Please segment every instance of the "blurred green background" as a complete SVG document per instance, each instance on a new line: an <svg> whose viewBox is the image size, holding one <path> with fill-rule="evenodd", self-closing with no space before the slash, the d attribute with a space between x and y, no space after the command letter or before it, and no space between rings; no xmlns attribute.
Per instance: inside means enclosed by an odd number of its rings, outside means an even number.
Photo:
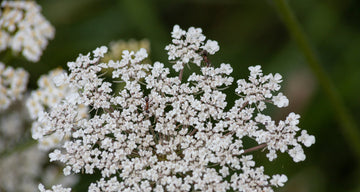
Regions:
<svg viewBox="0 0 360 192"><path fill-rule="evenodd" d="M265 73L281 73L284 79L282 91L289 97L290 103L288 108L274 111L273 115L278 119L284 119L285 115L291 111L302 115L300 126L316 137L316 144L304 150L307 156L306 162L294 163L288 155L281 155L277 160L269 163L261 153L253 153L263 163L268 174L282 173L287 174L289 180L285 187L277 190L287 192L360 191L359 159L352 153L351 147L343 136L340 125L336 118L337 114L332 108L329 100L309 68L303 55L290 36L277 13L272 0L166 0L75 0L43 0L37 1L42 7L42 13L56 28L55 39L51 40L39 63L33 64L21 59L12 60L11 65L23 67L31 73L30 88L34 89L39 76L59 66L66 68L66 62L75 60L79 53L85 54L99 46L106 45L115 40L142 39L147 38L151 44L151 60L167 63L167 55L163 48L171 41L170 33L173 25L178 24L184 29L193 26L202 28L205 35L210 39L218 41L221 50L209 59L216 67L223 63L230 63L234 69L233 75L236 79L248 77L248 65L262 65ZM301 0L289 2L305 32L315 48L324 68L334 84L360 129L360 0ZM231 95L235 86L226 91ZM77 191L83 191L82 186L78 186ZM230 104L234 97L229 95Z"/></svg>

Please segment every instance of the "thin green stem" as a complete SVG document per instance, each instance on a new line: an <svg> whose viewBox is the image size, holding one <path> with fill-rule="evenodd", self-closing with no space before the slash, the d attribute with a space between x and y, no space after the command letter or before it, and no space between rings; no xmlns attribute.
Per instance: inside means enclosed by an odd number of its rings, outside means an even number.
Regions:
<svg viewBox="0 0 360 192"><path fill-rule="evenodd" d="M10 149L8 149L0 153L0 159L11 155L14 153L21 152L35 145L36 143L37 145L37 141L33 140L34 139L31 139L27 140L23 142L18 144L12 148Z"/></svg>
<svg viewBox="0 0 360 192"><path fill-rule="evenodd" d="M301 51L302 51L310 67L324 91L330 100L330 104L334 109L336 113L336 117L341 125L340 127L343 134L347 141L349 146L360 162L360 133L355 121L352 116L351 116L342 99L335 88L330 78L325 71L321 63L314 50L302 29L294 14L286 0L272 0L275 4L278 13L282 19L288 30L291 35Z"/></svg>
<svg viewBox="0 0 360 192"><path fill-rule="evenodd" d="M184 68L180 70L179 75L179 80L182 81L183 74Z"/></svg>
<svg viewBox="0 0 360 192"><path fill-rule="evenodd" d="M13 59L13 55L11 50L8 49L5 53L4 57L0 59L0 61L4 63L5 65L9 65L7 64Z"/></svg>

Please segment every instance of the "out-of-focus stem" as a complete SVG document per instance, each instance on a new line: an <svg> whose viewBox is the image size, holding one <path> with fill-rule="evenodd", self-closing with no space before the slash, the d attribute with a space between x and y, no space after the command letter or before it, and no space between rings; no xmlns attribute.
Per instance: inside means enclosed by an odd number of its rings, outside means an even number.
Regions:
<svg viewBox="0 0 360 192"><path fill-rule="evenodd" d="M278 13L282 19L288 30L291 35L301 51L302 51L307 61L307 62L327 96L329 98L330 104L333 108L336 115L335 115L341 125L340 127L343 134L347 141L349 146L360 162L360 133L355 121L349 112L330 79L330 78L325 71L321 63L314 50L302 29L294 14L286 0L273 0L276 7Z"/></svg>
<svg viewBox="0 0 360 192"><path fill-rule="evenodd" d="M1 153L0 154L0 159L3 158L4 158L13 154L14 153L21 152L35 145L36 143L37 145L37 141L36 141L32 139L31 139L29 140L28 140L22 143L17 144L17 145L10 149L7 149Z"/></svg>

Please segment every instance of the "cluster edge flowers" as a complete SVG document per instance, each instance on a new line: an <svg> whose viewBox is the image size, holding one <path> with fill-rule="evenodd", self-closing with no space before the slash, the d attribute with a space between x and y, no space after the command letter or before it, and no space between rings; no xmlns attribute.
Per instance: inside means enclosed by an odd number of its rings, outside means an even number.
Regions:
<svg viewBox="0 0 360 192"><path fill-rule="evenodd" d="M153 65L142 62L149 56L144 48L137 51L123 51L122 60L101 62L108 49L104 45L85 55L80 55L74 62L68 62L69 73L62 73L53 79L53 84L60 86L68 86L70 90L76 90L65 96L48 110L40 112L34 117L39 126L32 129L37 130L35 138L40 140L53 135L60 135L60 146L49 154L50 161L60 161L66 165L63 171L65 175L100 172L102 177L89 186L89 191L244 191L273 191L273 187L282 187L288 179L284 174L266 175L263 166L257 166L250 153L260 148L265 150L270 161L276 159L278 152L289 154L296 163L305 160L303 146L308 147L315 143L315 137L302 130L298 126L300 116L291 112L285 120L277 122L263 112L270 103L280 108L288 106L289 100L279 91L282 78L280 74L263 75L260 65L249 67L250 75L248 80L242 79L238 80L235 92L239 97L227 111L226 95L221 91L232 84L235 79L229 75L233 72L230 64L221 63L217 68L210 62L209 55L215 54L220 48L216 41L206 39L200 28L191 27L186 31L175 25L171 34L173 39L171 44L166 47L170 60L175 61L173 68L180 76L170 76L170 69L157 60ZM185 81L182 74L189 64L200 67L200 73L192 73ZM86 106L97 113L85 115L79 112L79 106ZM259 146L247 146L242 142L246 138L253 139ZM71 191L58 185L53 187L53 191ZM103 76L103 71L111 71L110 79ZM120 91L113 89L120 83L124 85ZM39 184L40 191L52 191ZM30 110L34 110L32 105L28 105Z"/></svg>
<svg viewBox="0 0 360 192"><path fill-rule="evenodd" d="M0 112L5 110L6 109L16 100L23 98L23 95L26 90L26 87L28 82L29 74L24 69L20 68L14 69L13 67L9 66L8 67L3 63L0 60Z"/></svg>

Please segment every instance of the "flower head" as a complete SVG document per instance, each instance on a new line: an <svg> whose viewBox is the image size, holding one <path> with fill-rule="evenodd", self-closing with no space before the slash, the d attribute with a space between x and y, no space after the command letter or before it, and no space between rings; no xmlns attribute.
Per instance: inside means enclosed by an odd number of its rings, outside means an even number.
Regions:
<svg viewBox="0 0 360 192"><path fill-rule="evenodd" d="M0 51L4 50L7 48L11 48L14 52L19 53L21 52L24 57L30 61L35 62L39 60L43 50L48 45L48 40L54 37L55 30L47 20L42 16L40 12L41 8L33 1L6 1L1 2L0 9Z"/></svg>
<svg viewBox="0 0 360 192"><path fill-rule="evenodd" d="M195 64L199 66L203 60L203 56L204 52L202 51L207 51L210 55L215 54L219 49L218 43L216 41L208 40L205 45L204 41L205 41L206 37L202 33L202 29L198 28L190 27L187 32L183 30L177 25L175 25L171 34L174 39L172 40L172 44L167 45L165 48L168 52L169 57L167 58L170 60L177 60L173 67L177 72L183 69L184 65L189 64L190 62Z"/></svg>
<svg viewBox="0 0 360 192"><path fill-rule="evenodd" d="M222 64L218 67L200 64L204 58L204 50L211 55L219 50L217 42L209 40L205 45L205 38L201 29L192 27L185 31L175 25L172 33L173 41L167 48L170 60L178 59L173 67L176 71L182 70L184 65L192 62L200 66L200 73L192 73L185 82L170 75L170 71L163 63L155 62L153 66L143 62L148 55L144 48L137 51L124 51L120 61L101 62L106 51L105 47L97 48L92 54L80 55L74 62L68 62L69 74L60 77L71 88L77 90L75 94L62 98L62 102L56 104L52 111L44 111L37 119L45 125L37 132L40 138L53 133L68 135L69 139L62 143L60 148L53 151L49 156L51 161L59 161L66 164L64 175L83 172L90 174L99 171L102 177L89 186L89 191L185 191L193 190L206 191L273 191L272 187L282 187L288 178L283 175L268 176L264 172L264 167L258 166L250 153L256 149L264 148L270 161L277 158L277 152L288 153L296 163L305 159L302 144L308 147L315 142L315 138L304 132L299 136L298 115L292 113L283 121L276 122L270 117L263 113L268 103L282 108L288 105L288 101L282 93L278 93L280 88L281 76L277 74L264 75L260 66L250 67L250 75L248 80L242 79L237 81L238 86L235 91L239 97L233 106L227 107L226 95L223 91L235 81L230 75L233 70L229 64ZM78 118L77 105L84 105L97 112L86 118ZM251 138L260 145L254 147L243 144L243 138ZM102 78L101 71L106 68L112 71L112 78Z"/></svg>

